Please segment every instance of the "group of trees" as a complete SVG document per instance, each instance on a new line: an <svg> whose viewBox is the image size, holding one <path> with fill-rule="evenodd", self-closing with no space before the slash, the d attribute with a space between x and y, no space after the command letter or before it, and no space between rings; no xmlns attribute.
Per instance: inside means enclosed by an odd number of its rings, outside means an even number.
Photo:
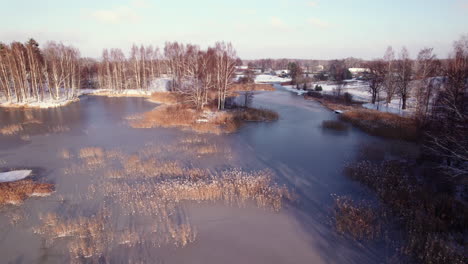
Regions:
<svg viewBox="0 0 468 264"><path fill-rule="evenodd" d="M379 95L382 90L386 96L385 100L388 104L396 94L400 96L403 110L407 107L407 101L411 94L414 98L416 103L415 116L425 135L424 145L440 160L445 172L455 177L468 174L468 126L468 35L454 43L454 48L448 59L438 60L431 47L422 49L415 60L411 60L407 51L404 47L396 59L392 47L388 48L383 58L369 62L367 66L371 74L369 89L372 96L372 104L379 100Z"/></svg>
<svg viewBox="0 0 468 264"><path fill-rule="evenodd" d="M228 88L233 81L235 66L239 61L231 44L219 42L203 51L199 46L189 44L185 45L175 42L167 42L162 52L152 46L132 46L128 57L119 49L104 49L100 60L81 58L78 50L72 47L49 41L42 50L33 38L26 43L14 42L9 45L0 43L0 93L10 102L25 102L33 99L40 102L49 99L57 100L74 98L78 95L77 90L81 88L95 88L110 89L118 93L128 89L137 89L148 90L156 79L164 74L171 77L170 89L181 94L198 109L202 109L215 94L218 109L224 109Z"/></svg>
<svg viewBox="0 0 468 264"><path fill-rule="evenodd" d="M185 45L175 42L166 44L164 51L166 63L167 63L170 76L172 77L171 90L179 93L183 96L199 110L209 103L212 94L216 94L216 102L218 109L224 109L229 87L232 83L234 79L234 73L237 60L236 52L230 43L218 42L213 47L209 47L205 50L200 49L200 47L195 45Z"/></svg>
<svg viewBox="0 0 468 264"><path fill-rule="evenodd" d="M43 101L48 98L55 100L59 100L63 98L69 99L76 96L76 91L80 86L80 66L79 59L80 55L78 50L72 47L52 42L47 43L44 49L40 49L38 44L34 39L30 39L27 43L14 42L8 45L0 42L0 89L7 101L14 102L23 102L33 98L37 101Z"/></svg>
<svg viewBox="0 0 468 264"><path fill-rule="evenodd" d="M134 45L131 49L128 59L120 49L104 50L101 61L97 63L97 78L99 87L114 90L118 92L127 89L137 89L148 90L154 80L163 74L170 76L171 80L169 89L180 94L187 103L193 104L195 108L202 109L212 98L211 94L216 94L217 108L224 109L228 88L233 80L235 67L238 62L235 51L231 44L219 42L203 51L199 46L190 44L183 44L176 42L167 42L162 53L157 48Z"/></svg>
<svg viewBox="0 0 468 264"><path fill-rule="evenodd" d="M146 90L150 87L153 80L161 75L162 70L160 50L151 46L146 47L133 45L130 52L130 56L127 58L121 49L104 49L102 55L101 61L97 65L97 80L99 87L113 90L119 92L126 89L141 89Z"/></svg>

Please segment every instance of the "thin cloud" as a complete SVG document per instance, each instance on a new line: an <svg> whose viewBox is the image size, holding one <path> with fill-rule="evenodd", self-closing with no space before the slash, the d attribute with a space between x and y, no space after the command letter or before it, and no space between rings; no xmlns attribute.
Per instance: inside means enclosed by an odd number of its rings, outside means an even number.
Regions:
<svg viewBox="0 0 468 264"><path fill-rule="evenodd" d="M283 30L287 29L287 27L283 20L277 17L271 17L269 23L273 28Z"/></svg>
<svg viewBox="0 0 468 264"><path fill-rule="evenodd" d="M330 27L330 24L326 21L322 20L318 18L310 18L306 21L311 25L320 28L326 28Z"/></svg>
<svg viewBox="0 0 468 264"><path fill-rule="evenodd" d="M118 6L107 9L103 9L99 10L91 11L90 16L94 19L101 22L114 24L123 23L133 23L138 22L141 18L138 13L138 9L144 6L146 2L141 0L132 0L129 5Z"/></svg>
<svg viewBox="0 0 468 264"><path fill-rule="evenodd" d="M306 4L310 7L317 7L318 5L318 1L310 1Z"/></svg>

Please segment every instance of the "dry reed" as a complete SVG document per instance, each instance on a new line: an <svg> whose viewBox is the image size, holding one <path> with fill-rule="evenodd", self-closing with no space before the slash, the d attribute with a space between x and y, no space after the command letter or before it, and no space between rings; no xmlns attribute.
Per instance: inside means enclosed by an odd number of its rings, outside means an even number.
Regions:
<svg viewBox="0 0 468 264"><path fill-rule="evenodd" d="M15 205L20 204L29 197L38 196L46 196L53 192L54 188L53 184L43 183L38 183L32 180L28 179L12 182L0 183L0 205L11 204Z"/></svg>

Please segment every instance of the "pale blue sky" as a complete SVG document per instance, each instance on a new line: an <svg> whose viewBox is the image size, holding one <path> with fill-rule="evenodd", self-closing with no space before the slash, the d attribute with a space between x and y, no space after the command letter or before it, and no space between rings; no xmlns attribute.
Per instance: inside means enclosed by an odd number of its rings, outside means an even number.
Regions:
<svg viewBox="0 0 468 264"><path fill-rule="evenodd" d="M103 47L116 47L128 50L132 43L163 46L165 41L177 41L199 44L204 47L218 40L229 41L233 43L240 57L247 59L268 57L279 58L283 57L294 58L321 59L340 58L352 56L369 59L382 56L387 46L391 45L398 50L404 45L408 47L412 56L422 47L434 47L439 57L446 57L450 51L453 41L468 33L468 0L268 0L238 0L234 1L206 0L185 1L179 0L40 0L0 0L1 10L0 41L7 42L14 40L24 41L30 37L35 37L41 44L48 40L55 40L74 45L81 50L83 56L99 57Z"/></svg>

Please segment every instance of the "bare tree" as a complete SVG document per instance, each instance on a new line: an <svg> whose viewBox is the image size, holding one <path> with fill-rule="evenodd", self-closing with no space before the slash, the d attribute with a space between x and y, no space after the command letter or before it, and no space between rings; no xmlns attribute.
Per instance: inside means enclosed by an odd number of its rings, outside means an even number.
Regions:
<svg viewBox="0 0 468 264"><path fill-rule="evenodd" d="M435 77L440 67L440 62L433 53L433 48L423 48L419 53L417 59L416 77L418 80L416 95L417 104L416 109L416 115L422 124L424 124L429 111L431 98L435 96L436 90L440 87L440 82Z"/></svg>
<svg viewBox="0 0 468 264"><path fill-rule="evenodd" d="M391 102L394 96L397 91L395 73L394 74L395 64L395 55L392 47L390 46L389 46L386 51L384 56L384 60L386 64L386 74L384 83L384 87L386 94L386 101L387 105Z"/></svg>
<svg viewBox="0 0 468 264"><path fill-rule="evenodd" d="M434 102L432 107L431 124L428 139L425 144L426 148L430 150L438 157L443 158L440 166L450 177L457 178L468 175L468 136L468 96L468 36L464 36L454 44L454 50L446 65L445 72L446 79L442 88Z"/></svg>
<svg viewBox="0 0 468 264"><path fill-rule="evenodd" d="M367 66L369 68L370 74L369 92L371 93L372 100L372 104L375 104L378 99L379 96L385 80L386 71L386 67L385 62L381 59L376 59L376 60L369 62Z"/></svg>
<svg viewBox="0 0 468 264"><path fill-rule="evenodd" d="M407 108L407 100L410 95L411 90L411 86L409 84L411 80L412 74L412 62L409 56L408 50L404 47L403 47L399 56L399 59L396 64L396 70L397 84L398 92L401 98L402 102L402 108L403 110Z"/></svg>
<svg viewBox="0 0 468 264"><path fill-rule="evenodd" d="M217 42L214 47L215 55L215 60L216 72L215 70L218 104L218 109L220 110L224 109L228 88L232 83L233 79L233 75L235 70L236 53L231 43Z"/></svg>

